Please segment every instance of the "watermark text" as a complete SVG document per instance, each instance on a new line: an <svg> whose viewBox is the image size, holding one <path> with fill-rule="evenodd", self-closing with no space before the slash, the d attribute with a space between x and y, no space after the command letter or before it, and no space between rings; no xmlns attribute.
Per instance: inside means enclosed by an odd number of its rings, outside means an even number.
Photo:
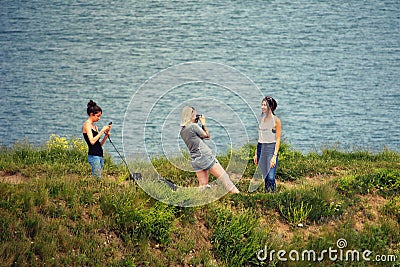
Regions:
<svg viewBox="0 0 400 267"><path fill-rule="evenodd" d="M304 251L290 250L289 252L285 250L272 250L268 251L267 246L257 252L257 259L261 261L269 261L271 262L276 260L284 262L289 261L295 261L320 262L325 260L336 261L357 262L361 261L374 262L396 262L397 260L396 255L382 255L376 254L372 251L368 250L361 251L357 250L344 249L347 245L347 241L342 238L336 241L337 248L330 247L319 252L312 250L302 250Z"/></svg>

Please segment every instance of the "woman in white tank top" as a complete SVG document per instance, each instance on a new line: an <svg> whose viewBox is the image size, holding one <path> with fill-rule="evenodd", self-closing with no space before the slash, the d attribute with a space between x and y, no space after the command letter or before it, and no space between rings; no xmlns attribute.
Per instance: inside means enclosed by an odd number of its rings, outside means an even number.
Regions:
<svg viewBox="0 0 400 267"><path fill-rule="evenodd" d="M281 133L282 128L280 119L274 114L277 104L276 100L271 97L267 96L262 100L262 113L260 119L258 131L259 135L258 142L254 157L254 163L260 167L264 179L266 192L276 192L276 180L275 182L276 171L278 164L278 154L280 145Z"/></svg>

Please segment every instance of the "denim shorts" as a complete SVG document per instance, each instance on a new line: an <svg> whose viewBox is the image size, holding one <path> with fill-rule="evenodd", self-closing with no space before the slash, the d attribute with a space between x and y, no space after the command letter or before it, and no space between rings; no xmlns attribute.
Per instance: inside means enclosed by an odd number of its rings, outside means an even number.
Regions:
<svg viewBox="0 0 400 267"><path fill-rule="evenodd" d="M100 156L88 155L88 161L90 164L92 168L92 175L100 179L102 175L102 171L104 166L104 158Z"/></svg>
<svg viewBox="0 0 400 267"><path fill-rule="evenodd" d="M208 170L213 167L216 162L216 160L214 156L208 155L203 155L199 157L197 157L195 158L190 160L192 166L195 172L204 170Z"/></svg>

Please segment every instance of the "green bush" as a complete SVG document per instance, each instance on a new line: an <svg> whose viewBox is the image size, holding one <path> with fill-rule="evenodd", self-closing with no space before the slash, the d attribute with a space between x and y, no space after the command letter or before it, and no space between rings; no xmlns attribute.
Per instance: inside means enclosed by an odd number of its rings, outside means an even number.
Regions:
<svg viewBox="0 0 400 267"><path fill-rule="evenodd" d="M367 194L371 193L376 192L383 196L395 195L400 193L400 171L391 169L385 169L381 170L378 170L374 172L356 176L355 177L349 176L344 177L338 180L338 190L344 194L350 195L355 194Z"/></svg>
<svg viewBox="0 0 400 267"><path fill-rule="evenodd" d="M383 206L382 211L383 214L396 218L397 221L400 225L400 196L396 196L391 199Z"/></svg>
<svg viewBox="0 0 400 267"><path fill-rule="evenodd" d="M304 247L304 249L316 251L318 253L329 248L338 250L337 244L338 240L345 240L345 247L342 248L343 252L343 261L339 264L343 266L395 266L393 262L373 262L374 257L377 255L395 255L396 251L391 250L390 247L398 247L392 244L399 244L400 236L399 225L395 222L388 220L383 220L373 225L365 224L362 230L358 230L354 228L355 221L346 221L335 226L333 229L327 230L319 234L308 239L307 243ZM358 261L345 261L346 253L348 251L354 251L354 250L358 251L360 260ZM371 262L363 261L361 253L366 250L372 251ZM324 259L319 266L339 266L340 265L332 265L332 262L326 253ZM352 257L350 253L348 257ZM397 261L399 259L397 255Z"/></svg>
<svg viewBox="0 0 400 267"><path fill-rule="evenodd" d="M328 184L324 184L314 187L305 187L300 189L283 191L275 194L275 200L269 203L275 203L275 209L291 224L297 224L301 222L307 222L305 221L320 223L339 216L343 213L343 201L332 186Z"/></svg>
<svg viewBox="0 0 400 267"><path fill-rule="evenodd" d="M22 142L20 143L16 143L9 147L3 147L0 151L0 170L1 170L13 173L20 172L26 177L31 178L44 173L48 176L60 176L73 173L81 175L87 174L90 170L87 160L87 147L83 140L76 138L69 139L55 135L51 135L50 138L44 146L35 146L31 144Z"/></svg>
<svg viewBox="0 0 400 267"><path fill-rule="evenodd" d="M309 214L309 220L315 222L319 223L324 222L330 219L333 219L342 215L344 208L344 201L340 195L336 191L332 184L328 183L326 184L322 184L318 186L310 188L310 189L304 192L303 198L305 202L311 204L312 208Z"/></svg>
<svg viewBox="0 0 400 267"><path fill-rule="evenodd" d="M282 142L280 146L279 155L279 165L277 171L277 179L284 181L294 181L307 174L306 167L304 161L306 157L301 153L291 148L289 144Z"/></svg>
<svg viewBox="0 0 400 267"><path fill-rule="evenodd" d="M285 207L282 205L279 206L279 209L280 213L289 223L293 225L297 225L306 221L312 209L312 206L304 203L302 200L299 206L293 206L289 203L289 207Z"/></svg>
<svg viewBox="0 0 400 267"><path fill-rule="evenodd" d="M174 219L174 215L171 208L169 208L165 205L155 205L155 206L148 208L133 209L118 213L116 220L119 229L123 231L123 235L129 234L129 235L133 240L138 239L143 239L148 238L164 245L170 241L170 236Z"/></svg>
<svg viewBox="0 0 400 267"><path fill-rule="evenodd" d="M335 148L324 148L326 149L322 149L322 158L330 160L338 160L344 162L355 161L373 161L377 160L377 156L372 154L371 152L364 150L357 150L349 152L343 151L341 151Z"/></svg>
<svg viewBox="0 0 400 267"><path fill-rule="evenodd" d="M211 240L216 255L223 262L229 266L258 265L259 262L256 255L260 248L263 248L267 241L267 232L259 227L259 221L252 212L244 211L239 214L234 214L227 210L223 209L216 210L216 214L212 226L213 232Z"/></svg>
<svg viewBox="0 0 400 267"><path fill-rule="evenodd" d="M146 204L146 202L137 203L134 196L133 198L123 194L119 195L113 195L100 198L100 206L104 214L110 216L115 219L116 227L119 234L125 240L140 241L144 239L149 239L164 245L170 241L170 235L173 229L173 224L175 220L175 208L159 202L155 202L155 204Z"/></svg>
<svg viewBox="0 0 400 267"><path fill-rule="evenodd" d="M161 177L165 177L170 180L174 183L180 186L196 186L197 180L198 179L194 179L195 175L194 176L193 172L183 170L174 165L171 161L172 160L172 161L176 160L181 161L182 159L177 158L175 159L168 159L164 157L156 157L152 159L151 158L151 163L154 168L155 168L157 172ZM187 177L193 177L193 179L189 178Z"/></svg>

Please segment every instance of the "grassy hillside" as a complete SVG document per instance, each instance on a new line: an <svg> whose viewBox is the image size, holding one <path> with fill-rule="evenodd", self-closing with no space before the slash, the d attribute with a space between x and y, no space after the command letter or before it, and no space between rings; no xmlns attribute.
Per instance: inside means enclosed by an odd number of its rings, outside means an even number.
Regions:
<svg viewBox="0 0 400 267"><path fill-rule="evenodd" d="M225 167L233 157L239 157L249 162L238 185L242 193L235 195L227 195L209 204L191 208L186 208L167 205L148 196L137 183L126 179L129 175L124 166L106 156L105 174L101 182L90 176L90 167L86 159L86 145L79 139L68 139L52 136L47 143L39 147L21 143L0 149L0 266L283 266L400 266L400 153L386 150L379 153L371 153L367 151L343 151L333 148L305 155L290 148L288 144L282 144L278 173L278 191L273 194L264 193L262 187L252 193L246 192L255 170L251 155L242 151L254 151L254 146L250 145L220 156L219 160ZM194 173L177 169L164 158L153 159L153 164L162 175L181 185L196 186L197 182Z"/></svg>

